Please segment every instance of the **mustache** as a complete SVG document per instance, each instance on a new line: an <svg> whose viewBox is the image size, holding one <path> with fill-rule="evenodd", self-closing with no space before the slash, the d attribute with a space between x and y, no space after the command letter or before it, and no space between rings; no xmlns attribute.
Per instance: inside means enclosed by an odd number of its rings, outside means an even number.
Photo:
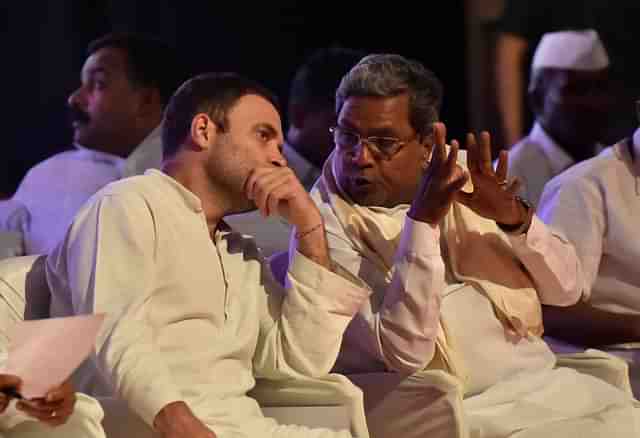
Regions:
<svg viewBox="0 0 640 438"><path fill-rule="evenodd" d="M85 124L90 121L90 116L86 113L80 109L74 106L68 106L68 118L70 123L79 122Z"/></svg>

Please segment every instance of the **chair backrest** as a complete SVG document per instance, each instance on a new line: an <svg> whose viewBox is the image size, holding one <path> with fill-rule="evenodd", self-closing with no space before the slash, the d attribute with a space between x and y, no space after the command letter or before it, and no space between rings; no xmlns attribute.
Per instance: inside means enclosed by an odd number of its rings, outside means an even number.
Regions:
<svg viewBox="0 0 640 438"><path fill-rule="evenodd" d="M0 231L0 259L21 256L25 254L25 250L23 233L19 232L9 231Z"/></svg>
<svg viewBox="0 0 640 438"><path fill-rule="evenodd" d="M47 317L49 313L49 292L44 271L46 257L41 255L7 258L0 261L0 334L5 335L7 329L18 321L25 319L34 319Z"/></svg>
<svg viewBox="0 0 640 438"><path fill-rule="evenodd" d="M0 259L25 255L24 232L28 229L30 221L30 215L25 205L16 200L5 200L0 202Z"/></svg>
<svg viewBox="0 0 640 438"><path fill-rule="evenodd" d="M269 262L272 273L274 277L281 285L285 286L285 280L288 267L289 259L289 255L288 251L281 251L283 252L278 252L269 257Z"/></svg>

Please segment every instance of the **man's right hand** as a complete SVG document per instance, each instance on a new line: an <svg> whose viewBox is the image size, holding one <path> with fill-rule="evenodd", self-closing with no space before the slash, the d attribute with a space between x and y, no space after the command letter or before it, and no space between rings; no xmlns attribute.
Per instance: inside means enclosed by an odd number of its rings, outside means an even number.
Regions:
<svg viewBox="0 0 640 438"><path fill-rule="evenodd" d="M171 403L165 406L156 416L154 420L154 429L159 432L163 438L181 438L185 437L196 438L217 438L216 434L212 431L200 420L194 415L188 406L183 401Z"/></svg>
<svg viewBox="0 0 640 438"><path fill-rule="evenodd" d="M0 374L0 391L11 389L15 390L19 392L22 382L20 378L14 375ZM0 413L4 412L12 399L2 392L0 392Z"/></svg>
<svg viewBox="0 0 640 438"><path fill-rule="evenodd" d="M434 137L434 145L430 162L423 176L417 195L413 201L408 214L412 219L428 223L434 227L438 225L448 212L457 192L461 190L469 178L461 167L456 164L459 145L457 141L452 141L448 158L446 152L446 128L444 124L438 122L433 125Z"/></svg>

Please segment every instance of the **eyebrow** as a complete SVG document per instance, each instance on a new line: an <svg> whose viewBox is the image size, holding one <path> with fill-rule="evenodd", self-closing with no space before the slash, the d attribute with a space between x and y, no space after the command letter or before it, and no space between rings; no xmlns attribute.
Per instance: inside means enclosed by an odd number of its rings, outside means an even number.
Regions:
<svg viewBox="0 0 640 438"><path fill-rule="evenodd" d="M259 123L254 126L253 130L255 131L262 130L266 130L272 137L276 137L278 136L278 132L273 125L272 125L268 123Z"/></svg>
<svg viewBox="0 0 640 438"><path fill-rule="evenodd" d="M400 136L389 127L384 127L380 128L373 128L368 132L368 136L377 137L399 138ZM345 129L353 131L362 135L359 130L358 130L350 124L348 120L344 120L340 122L339 121L338 125Z"/></svg>
<svg viewBox="0 0 640 438"><path fill-rule="evenodd" d="M88 78L100 73L103 74L107 75L109 74L109 70L103 66L100 66L93 68L85 72L83 72L83 78Z"/></svg>

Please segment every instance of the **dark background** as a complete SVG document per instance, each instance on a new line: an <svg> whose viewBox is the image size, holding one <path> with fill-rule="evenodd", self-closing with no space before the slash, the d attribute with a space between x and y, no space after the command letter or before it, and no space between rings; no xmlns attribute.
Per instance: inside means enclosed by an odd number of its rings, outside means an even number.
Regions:
<svg viewBox="0 0 640 438"><path fill-rule="evenodd" d="M467 128L465 66L464 4L462 0L433 3L427 2L410 6L408 2L385 3L361 2L241 2L145 0L57 0L25 1L13 0L0 7L1 44L4 99L2 123L4 156L0 178L0 191L10 196L29 167L49 156L70 147L71 132L66 117L66 98L79 84L79 74L85 58L84 51L89 41L109 31L137 31L159 36L176 46L185 62L182 66L167 65L166 68L183 68L191 74L204 71L229 70L240 72L260 81L272 88L286 104L289 83L298 64L316 48L336 44L362 49L368 52L393 52L418 59L435 72L445 85L443 120L447 123L451 136L461 138Z"/></svg>

